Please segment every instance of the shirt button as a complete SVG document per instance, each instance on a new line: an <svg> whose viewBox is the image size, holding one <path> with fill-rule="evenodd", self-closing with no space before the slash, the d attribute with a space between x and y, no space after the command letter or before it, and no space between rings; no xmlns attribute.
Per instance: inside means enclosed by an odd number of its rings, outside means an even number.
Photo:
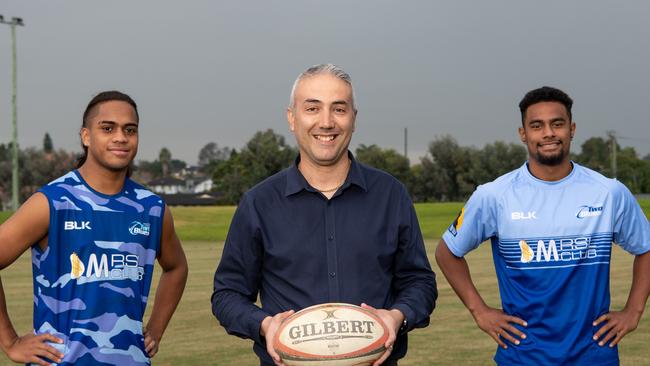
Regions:
<svg viewBox="0 0 650 366"><path fill-rule="evenodd" d="M335 277L336 275L336 273L335 272L331 272L329 273L330 277Z"/></svg>
<svg viewBox="0 0 650 366"><path fill-rule="evenodd" d="M328 238L328 240L333 241L334 239L334 235L330 235Z"/></svg>

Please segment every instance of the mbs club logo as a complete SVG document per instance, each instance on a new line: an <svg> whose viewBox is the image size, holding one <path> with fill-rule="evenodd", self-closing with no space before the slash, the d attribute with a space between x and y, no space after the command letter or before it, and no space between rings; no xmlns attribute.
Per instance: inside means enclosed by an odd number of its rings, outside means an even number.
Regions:
<svg viewBox="0 0 650 366"><path fill-rule="evenodd" d="M71 269L70 274L72 279L78 279L84 277L89 280L93 279L116 280L129 279L134 280L142 280L144 273L144 268L138 265L138 256L134 254L113 254L109 255L105 254L98 256L94 253L90 254L86 264L81 260L77 254L73 252L70 256Z"/></svg>
<svg viewBox="0 0 650 366"><path fill-rule="evenodd" d="M519 246L521 255L519 260L523 263L538 262L564 262L577 261L583 259L591 259L597 257L597 249L591 242L591 238L587 237L578 237L576 238L566 238L545 240L541 239L537 241L536 250L535 252L526 240L519 240Z"/></svg>

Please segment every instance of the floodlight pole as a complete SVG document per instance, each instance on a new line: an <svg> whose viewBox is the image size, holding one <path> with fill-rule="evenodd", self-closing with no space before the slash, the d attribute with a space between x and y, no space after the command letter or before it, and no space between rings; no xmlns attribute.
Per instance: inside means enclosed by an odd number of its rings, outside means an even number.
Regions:
<svg viewBox="0 0 650 366"><path fill-rule="evenodd" d="M607 133L610 139L611 153L611 166L612 176L613 178L617 178L617 150L616 131L612 130L608 131L607 132Z"/></svg>
<svg viewBox="0 0 650 366"><path fill-rule="evenodd" d="M0 23L9 25L11 29L12 43L12 123L13 131L12 136L13 140L12 147L12 210L17 211L19 204L19 197L18 199L19 185L18 158L17 120L17 67L16 34L16 26L24 26L22 18L14 17L9 21L5 21L3 16L0 14Z"/></svg>

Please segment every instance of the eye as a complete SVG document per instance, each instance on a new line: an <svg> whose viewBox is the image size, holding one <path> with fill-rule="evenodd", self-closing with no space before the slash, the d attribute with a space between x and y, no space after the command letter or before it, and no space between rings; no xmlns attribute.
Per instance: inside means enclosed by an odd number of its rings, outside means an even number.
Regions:
<svg viewBox="0 0 650 366"><path fill-rule="evenodd" d="M127 127L125 130L126 134L130 135L134 135L137 134L137 128L135 127Z"/></svg>
<svg viewBox="0 0 650 366"><path fill-rule="evenodd" d="M318 107L314 106L310 106L305 109L308 112L314 112L318 111Z"/></svg>
<svg viewBox="0 0 650 366"><path fill-rule="evenodd" d="M104 125L106 126L102 126L101 129L103 131L109 133L113 131L113 127L108 125Z"/></svg>
<svg viewBox="0 0 650 366"><path fill-rule="evenodd" d="M345 108L341 108L339 107L334 109L335 113L343 114L346 113L347 110Z"/></svg>

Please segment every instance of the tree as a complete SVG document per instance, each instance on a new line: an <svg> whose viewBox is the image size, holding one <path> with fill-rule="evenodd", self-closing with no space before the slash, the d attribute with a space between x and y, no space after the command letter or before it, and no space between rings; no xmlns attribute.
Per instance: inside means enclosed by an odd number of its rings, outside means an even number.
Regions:
<svg viewBox="0 0 650 366"><path fill-rule="evenodd" d="M374 144L367 146L361 143L354 153L358 161L368 165L385 171L392 175L400 181L410 188L411 178L410 163L408 159L393 149L382 149Z"/></svg>
<svg viewBox="0 0 650 366"><path fill-rule="evenodd" d="M159 159L158 159L161 164L162 170L162 175L163 177L167 177L169 173L169 166L172 156L171 152L165 147L164 147L160 150L159 155Z"/></svg>
<svg viewBox="0 0 650 366"><path fill-rule="evenodd" d="M497 141L491 144L487 144L480 150L473 151L471 155L471 167L469 171L467 180L475 187L481 184L492 181L500 176L521 166L527 160L527 149L518 144Z"/></svg>
<svg viewBox="0 0 650 366"><path fill-rule="evenodd" d="M233 151L229 159L218 164L213 175L216 190L223 194L224 203L237 203L245 191L266 178L289 166L297 154L297 150L290 146L286 145L284 137L275 133L271 128L263 132L258 131L240 152Z"/></svg>
<svg viewBox="0 0 650 366"><path fill-rule="evenodd" d="M42 186L55 179L65 174L74 167L76 160L76 155L62 150L53 150L49 153L33 148L19 149L18 161L21 168L19 171L19 201L23 202L28 198ZM10 199L12 167L11 150L11 144L4 145L0 143L0 200L3 204Z"/></svg>
<svg viewBox="0 0 650 366"><path fill-rule="evenodd" d="M437 138L429 144L428 154L421 159L421 169L418 173L416 182L421 188L416 191L426 200L437 200L442 201L457 200L461 200L465 198L472 192L475 187L469 174L471 163L472 148L464 147L459 146L456 140L448 134Z"/></svg>
<svg viewBox="0 0 650 366"><path fill-rule="evenodd" d="M585 141L581 146L581 153L576 156L576 162L607 176L611 176L611 162L610 155L611 151L609 144L602 137L592 137Z"/></svg>
<svg viewBox="0 0 650 366"><path fill-rule="evenodd" d="M639 193L643 192L644 184L646 180L647 171L646 171L648 164L644 161L638 158L638 156L634 148L630 147L626 147L617 152L617 179L627 186L633 194Z"/></svg>
<svg viewBox="0 0 650 366"><path fill-rule="evenodd" d="M207 167L212 166L221 161L227 160L230 156L231 152L229 148L225 147L221 148L214 142L209 142L200 149L198 156L198 165L202 170Z"/></svg>
<svg viewBox="0 0 650 366"><path fill-rule="evenodd" d="M46 132L43 141L43 151L47 154L52 153L53 149L53 143L49 133Z"/></svg>

